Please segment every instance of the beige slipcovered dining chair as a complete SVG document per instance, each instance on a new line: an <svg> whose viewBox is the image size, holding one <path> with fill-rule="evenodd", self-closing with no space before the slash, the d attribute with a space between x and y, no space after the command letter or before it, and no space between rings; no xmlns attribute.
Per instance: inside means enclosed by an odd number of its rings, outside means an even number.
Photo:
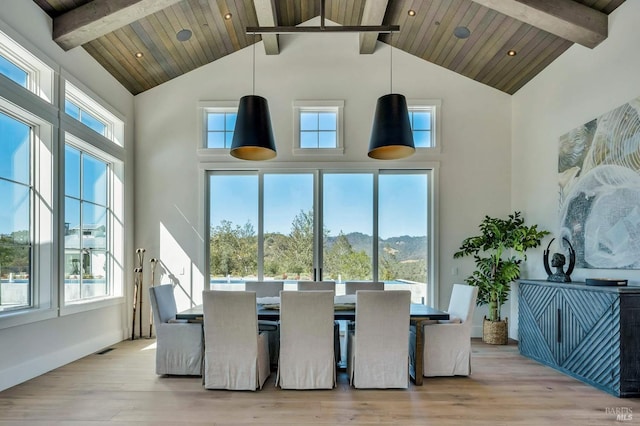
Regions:
<svg viewBox="0 0 640 426"><path fill-rule="evenodd" d="M250 390L254 391L262 386L270 374L268 341L266 333L258 333L256 302L255 293L243 291L205 291L203 293L203 311L205 346L203 381L205 389Z"/></svg>
<svg viewBox="0 0 640 426"><path fill-rule="evenodd" d="M451 320L437 321L431 321L423 326L423 354L415 354L415 328L411 332L410 344L411 360L416 356L423 356L423 377L446 376L468 376L471 372L471 332L473 315L476 303L478 287L460 284L453 284L448 311Z"/></svg>
<svg viewBox="0 0 640 426"><path fill-rule="evenodd" d="M409 381L409 352L408 343L409 335L411 292L407 290L377 291L359 290L356 296L356 316L355 331L349 334L348 347L348 360L347 371L352 385L357 388L407 388Z"/></svg>
<svg viewBox="0 0 640 426"><path fill-rule="evenodd" d="M172 283L149 288L150 302L153 316L156 338L156 375L191 375L200 376L202 372L203 346L202 324L189 323L185 320L175 320L177 309Z"/></svg>
<svg viewBox="0 0 640 426"><path fill-rule="evenodd" d="M354 295L360 290L384 290L384 282L378 281L345 281L345 295ZM355 330L355 321L350 321L347 325L348 330Z"/></svg>
<svg viewBox="0 0 640 426"><path fill-rule="evenodd" d="M274 372L277 368L277 362L279 355L279 329L277 321L263 320L258 320L258 327L259 331L268 333L269 349L271 368ZM255 292L257 298L266 297L279 297L280 293L283 289L284 283L283 281L247 281L245 284L245 291L251 291Z"/></svg>
<svg viewBox="0 0 640 426"><path fill-rule="evenodd" d="M304 291L331 290L335 293L336 285L335 281L297 281L297 287L298 291Z"/></svg>
<svg viewBox="0 0 640 426"><path fill-rule="evenodd" d="M384 290L384 282L378 281L345 281L345 294L349 295L354 294L359 290Z"/></svg>
<svg viewBox="0 0 640 426"><path fill-rule="evenodd" d="M283 289L284 283L283 281L247 281L245 284L245 291L251 291L255 292L257 298L266 297L277 297Z"/></svg>
<svg viewBox="0 0 640 426"><path fill-rule="evenodd" d="M330 389L335 386L336 372L334 353L334 293L330 291L281 291L280 318L280 353L276 383L283 389Z"/></svg>
<svg viewBox="0 0 640 426"><path fill-rule="evenodd" d="M297 281L297 291L324 291L329 290L333 291L335 296L336 289L336 285L335 281ZM341 358L340 329L340 325L338 321L334 321L334 352L336 364L340 364Z"/></svg>

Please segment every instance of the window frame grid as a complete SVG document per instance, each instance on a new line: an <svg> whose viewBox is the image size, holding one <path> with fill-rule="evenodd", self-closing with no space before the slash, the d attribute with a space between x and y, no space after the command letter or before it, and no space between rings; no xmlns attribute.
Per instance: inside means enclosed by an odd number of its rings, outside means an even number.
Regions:
<svg viewBox="0 0 640 426"><path fill-rule="evenodd" d="M438 99L410 99L407 101L409 113L415 112L426 111L430 111L430 136L431 146L427 147L420 147L416 146L416 154L439 154L441 151L441 109L442 102Z"/></svg>
<svg viewBox="0 0 640 426"><path fill-rule="evenodd" d="M54 214L52 210L54 187L52 178L54 157L52 151L55 141L55 125L46 120L46 108L31 110L14 104L0 96L0 112L26 124L30 127L29 145L30 143L29 174L30 202L29 211L30 278L29 285L29 305L13 309L0 311L0 329L1 329L57 317L56 301L57 288L50 280L48 285L42 281L44 277L50 277L55 267L54 256L55 250L50 243L53 239L53 226ZM5 83L0 80L0 88Z"/></svg>
<svg viewBox="0 0 640 426"><path fill-rule="evenodd" d="M429 303L437 305L439 294L437 283L439 278L439 259L437 247L439 243L438 228L439 219L438 210L439 200L438 187L439 163L432 161L421 161L395 165L391 168L377 168L365 163L358 163L346 162L338 165L332 162L317 162L309 167L297 165L292 168L290 164L278 162L261 164L259 169L248 166L244 167L226 163L209 162L200 164L200 177L204 182L201 186L201 202L204 207L201 223L202 229L209 230L210 202L209 198L211 189L209 179L212 174L235 174L256 173L261 176L267 173L298 173L313 172L315 176L314 197L314 209L322 210L322 198L319 194L323 191L320 175L327 173L346 173L369 172L374 173L376 186L380 175L401 173L406 174L426 174L429 191L427 195L428 215L427 230L427 250L428 256L426 297ZM209 286L210 267L209 236L204 241L205 260L204 265L204 285ZM314 259L315 265L322 265L322 255L321 250L316 250ZM321 216L315 222L314 234L317 239L322 220ZM263 259L258 259L259 278L263 276ZM258 232L258 241L259 247L264 243L261 226ZM374 225L375 241L377 237L378 219L376 211ZM374 250L375 265L378 265L377 252L377 244ZM377 203L378 191L377 185L373 194ZM314 239L314 248L318 241ZM377 279L377 271L373 279Z"/></svg>
<svg viewBox="0 0 640 426"><path fill-rule="evenodd" d="M66 195L65 183L61 183L61 190L62 206L66 206L66 199L70 198L79 202L80 213L79 218L79 236L80 246L79 251L82 255L83 247L84 215L83 204L87 203L106 209L105 248L105 282L106 294L89 298L82 298L82 282L84 278L81 272L79 281L80 289L80 299L66 300L65 277L65 263L66 248L63 234L61 240L61 280L62 284L61 295L61 308L67 308L92 302L107 300L118 296L113 274L115 257L114 252L114 227L113 192L112 187L116 160L97 148L71 134L67 133L62 148L63 153L67 145L78 151L80 164L79 183L79 197ZM84 165L83 158L85 154L106 164L106 205L102 205L95 202L84 199L83 189L84 183ZM61 221L64 225L66 217L66 208L61 208Z"/></svg>
<svg viewBox="0 0 640 426"><path fill-rule="evenodd" d="M208 114L211 112L216 113L220 112L231 113L238 113L239 100L234 101L202 101L198 103L197 112L197 128L198 134L196 150L199 160L202 161L209 159L215 160L223 158L228 159L232 159L230 152L230 148L207 148L208 124Z"/></svg>
<svg viewBox="0 0 640 426"><path fill-rule="evenodd" d="M343 129L344 127L344 100L297 100L293 102L293 155L296 156L319 155L344 155ZM301 136L302 132L301 125L301 117L302 113L310 113L317 113L330 112L336 114L336 128L335 132L336 140L336 146L332 148L323 148L319 147L319 138L318 141L318 146L313 148L303 148L301 145ZM323 132L318 128L315 132L319 135Z"/></svg>
<svg viewBox="0 0 640 426"><path fill-rule="evenodd" d="M3 77L20 87L34 94L49 104L54 104L55 80L55 73L52 67L33 54L25 47L21 44L29 45L24 41L17 42L6 33L4 28L0 28L0 54L10 62L27 73L27 85L23 86L6 76L2 74Z"/></svg>
<svg viewBox="0 0 640 426"><path fill-rule="evenodd" d="M234 129L229 130L227 127L227 116L233 114L237 117L237 111L211 111L207 111L205 116L206 128L206 132L205 139L206 149L218 149L231 150L231 141L227 148L227 135L231 135L233 138ZM223 120L224 125L222 130L210 130L208 124L210 115L214 115L223 115ZM208 144L209 140L209 136L211 133L222 134L223 136L223 147L209 147Z"/></svg>
<svg viewBox="0 0 640 426"><path fill-rule="evenodd" d="M18 244L13 241L9 243L2 244L3 246L28 247L28 263L29 287L27 297L27 304L0 310L0 315L4 315L8 313L22 311L36 308L35 303L38 298L34 298L37 288L35 284L34 271L35 268L34 261L36 245L35 242L35 232L36 218L35 214L36 202L36 187L35 183L38 176L38 172L36 166L35 149L38 129L38 125L27 119L4 109L0 105L0 113L29 127L29 139L28 143L29 155L29 165L28 182L22 182L11 179L0 177L0 180L15 185L26 188L29 195L28 243L24 245Z"/></svg>

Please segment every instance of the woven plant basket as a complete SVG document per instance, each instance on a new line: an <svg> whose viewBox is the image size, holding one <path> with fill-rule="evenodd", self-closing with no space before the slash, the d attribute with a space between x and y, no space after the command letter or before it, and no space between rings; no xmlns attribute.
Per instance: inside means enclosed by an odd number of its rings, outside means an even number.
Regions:
<svg viewBox="0 0 640 426"><path fill-rule="evenodd" d="M483 323L483 342L490 344L499 345L506 345L508 338L508 317L500 321L492 321L488 320L485 315Z"/></svg>

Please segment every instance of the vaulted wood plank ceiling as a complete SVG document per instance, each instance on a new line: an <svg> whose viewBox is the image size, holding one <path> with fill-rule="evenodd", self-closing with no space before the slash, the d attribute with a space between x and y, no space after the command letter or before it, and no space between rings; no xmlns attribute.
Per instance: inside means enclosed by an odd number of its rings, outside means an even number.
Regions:
<svg viewBox="0 0 640 426"><path fill-rule="evenodd" d="M591 49L607 37L608 15L626 0L324 0L324 18L344 26L379 25L400 25L400 31L391 36L386 33L360 33L360 54L369 54L375 52L376 40L392 45L413 55L510 94L514 94L575 42ZM137 94L264 39L266 54L279 54L278 34L247 34L246 27L296 26L321 14L321 0L34 0L53 20L53 39L66 50L81 46L132 93ZM189 30L193 34L187 41L179 41L177 35L181 30ZM463 27L469 30L466 39L455 36ZM516 56L508 56L509 50L516 51Z"/></svg>

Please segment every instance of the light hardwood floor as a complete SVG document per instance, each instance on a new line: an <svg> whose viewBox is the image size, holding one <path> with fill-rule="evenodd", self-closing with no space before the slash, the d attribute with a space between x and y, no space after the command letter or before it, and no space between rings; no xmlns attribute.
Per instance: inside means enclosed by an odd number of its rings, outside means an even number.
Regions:
<svg viewBox="0 0 640 426"><path fill-rule="evenodd" d="M408 390L357 390L349 387L346 374L339 374L337 389L321 391L285 391L274 387L274 373L267 381L263 390L255 392L213 391L203 389L200 378L159 377L154 374L154 340L123 341L105 354L95 354L0 393L0 425L217 425L421 425L611 425L625 423L616 420L615 411L626 412L629 424L640 424L640 399L618 399L519 355L516 344L492 346L473 340L472 376L468 377L440 378L426 378L422 387L411 385Z"/></svg>

